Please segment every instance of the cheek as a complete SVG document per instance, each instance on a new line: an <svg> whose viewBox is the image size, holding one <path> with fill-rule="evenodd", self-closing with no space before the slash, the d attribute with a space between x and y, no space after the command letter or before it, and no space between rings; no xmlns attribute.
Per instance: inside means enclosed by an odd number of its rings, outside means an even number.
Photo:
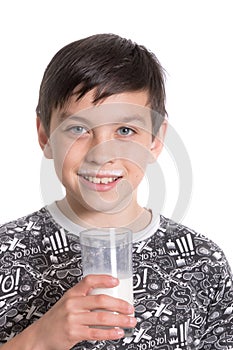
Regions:
<svg viewBox="0 0 233 350"><path fill-rule="evenodd" d="M129 167L135 168L137 173L138 172L145 172L146 166L150 163L152 159L152 155L150 149L151 144L141 142L131 141L132 142L127 142L127 147L123 150L124 152L120 153L124 155L124 160L130 162L132 165Z"/></svg>
<svg viewBox="0 0 233 350"><path fill-rule="evenodd" d="M54 165L57 173L60 179L67 176L67 174L78 168L78 166L80 162L80 156L82 153L82 151L73 145L69 143L57 143L54 148Z"/></svg>
<svg viewBox="0 0 233 350"><path fill-rule="evenodd" d="M140 165L129 163L127 169L128 167L128 174L129 180L131 183L134 189L137 187L142 180L144 176L145 172L143 168Z"/></svg>

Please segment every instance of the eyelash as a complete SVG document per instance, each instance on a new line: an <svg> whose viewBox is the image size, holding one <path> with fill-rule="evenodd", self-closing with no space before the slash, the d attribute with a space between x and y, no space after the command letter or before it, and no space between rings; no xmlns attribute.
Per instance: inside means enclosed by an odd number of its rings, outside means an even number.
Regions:
<svg viewBox="0 0 233 350"><path fill-rule="evenodd" d="M135 130L129 127L125 126L121 127L116 131L119 133L119 131L124 129L130 131L130 134L124 135L121 136L129 136L135 134Z"/></svg>
<svg viewBox="0 0 233 350"><path fill-rule="evenodd" d="M89 131L88 129L82 126L78 125L76 126L72 126L67 129L67 131L72 132L72 133L78 135L76 134L80 135L84 134ZM82 129L83 131L81 132L77 132L77 129ZM76 132L75 130L76 128Z"/></svg>
<svg viewBox="0 0 233 350"><path fill-rule="evenodd" d="M77 135L81 135L85 134L89 132L89 129L82 126L76 125L78 126L72 126L67 129L68 132L72 132L72 133ZM121 136L130 136L136 133L136 131L135 130L131 128L126 126L123 126L117 129L117 134L119 134ZM123 130L126 130L130 132L125 135L123 135L119 132ZM82 129L82 132L77 132L77 129Z"/></svg>

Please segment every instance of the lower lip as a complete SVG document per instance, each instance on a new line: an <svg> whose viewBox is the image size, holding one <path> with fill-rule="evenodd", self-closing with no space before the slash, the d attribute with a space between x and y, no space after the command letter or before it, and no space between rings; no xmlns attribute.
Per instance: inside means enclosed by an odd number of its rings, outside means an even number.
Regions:
<svg viewBox="0 0 233 350"><path fill-rule="evenodd" d="M103 183L97 184L96 184L85 179L84 177L80 176L79 177L80 182L90 189L91 190L101 192L105 192L113 189L118 184L121 179L122 178L119 178L116 180L107 184L101 184Z"/></svg>

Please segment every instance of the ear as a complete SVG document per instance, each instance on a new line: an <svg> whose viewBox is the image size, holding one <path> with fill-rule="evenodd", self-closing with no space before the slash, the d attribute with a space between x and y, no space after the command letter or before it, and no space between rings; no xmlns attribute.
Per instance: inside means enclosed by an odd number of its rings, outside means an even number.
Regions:
<svg viewBox="0 0 233 350"><path fill-rule="evenodd" d="M154 161L157 159L160 154L162 150L164 145L164 141L167 129L167 125L168 123L166 119L165 118L159 129L157 133L154 138L153 142L152 142L150 150L152 154Z"/></svg>
<svg viewBox="0 0 233 350"><path fill-rule="evenodd" d="M49 159L51 159L53 158L52 151L49 139L49 136L48 136L42 123L40 117L37 117L36 122L39 145L43 151L45 157Z"/></svg>

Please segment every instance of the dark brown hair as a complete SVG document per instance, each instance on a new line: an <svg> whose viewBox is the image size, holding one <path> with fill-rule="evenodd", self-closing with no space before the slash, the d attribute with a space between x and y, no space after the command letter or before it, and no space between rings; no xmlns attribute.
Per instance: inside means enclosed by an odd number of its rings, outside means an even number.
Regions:
<svg viewBox="0 0 233 350"><path fill-rule="evenodd" d="M89 91L95 88L95 95L93 103L111 95L124 92L141 91L148 91L148 104L150 108L164 118L166 114L165 105L165 96L164 71L155 55L143 46L114 34L98 34L70 43L57 52L47 67L42 80L40 88L38 105L36 109L37 114L41 119L47 133L49 133L51 115L53 108L62 108L69 98L74 93L74 89L80 86L77 96L77 101Z"/></svg>

